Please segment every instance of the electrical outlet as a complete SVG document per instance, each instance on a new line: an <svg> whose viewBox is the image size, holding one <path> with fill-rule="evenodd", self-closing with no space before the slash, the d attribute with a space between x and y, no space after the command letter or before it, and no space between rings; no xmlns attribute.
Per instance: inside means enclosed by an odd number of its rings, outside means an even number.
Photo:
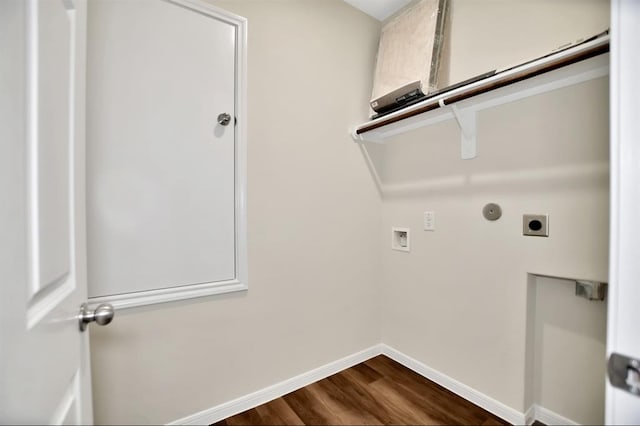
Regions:
<svg viewBox="0 0 640 426"><path fill-rule="evenodd" d="M435 231L435 212L431 211L425 211L423 217L423 226L425 231Z"/></svg>
<svg viewBox="0 0 640 426"><path fill-rule="evenodd" d="M524 214L523 217L523 235L528 236L549 237L548 220L548 215L536 214Z"/></svg>

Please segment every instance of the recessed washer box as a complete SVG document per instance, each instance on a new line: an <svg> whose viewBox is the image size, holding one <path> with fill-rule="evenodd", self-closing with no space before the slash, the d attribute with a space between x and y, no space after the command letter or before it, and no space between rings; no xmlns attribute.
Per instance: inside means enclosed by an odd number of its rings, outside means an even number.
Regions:
<svg viewBox="0 0 640 426"><path fill-rule="evenodd" d="M548 237L548 215L534 214L523 214L523 235L527 236L531 236Z"/></svg>
<svg viewBox="0 0 640 426"><path fill-rule="evenodd" d="M404 228L392 227L392 231L391 236L392 237L391 246L392 249L401 251L410 252L410 232L409 228Z"/></svg>

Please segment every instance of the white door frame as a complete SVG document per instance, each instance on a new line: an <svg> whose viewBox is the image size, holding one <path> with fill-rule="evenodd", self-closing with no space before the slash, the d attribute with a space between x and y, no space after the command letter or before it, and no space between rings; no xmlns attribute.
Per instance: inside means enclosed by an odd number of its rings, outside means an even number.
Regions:
<svg viewBox="0 0 640 426"><path fill-rule="evenodd" d="M640 117L639 113L640 85L640 57L637 51L640 44L640 3L636 0L613 0L611 9L610 136L611 155L610 244L607 343L607 358L614 352L640 359L640 334L637 329L640 322L640 237L640 150ZM606 391L605 424L640 424L640 397L615 388L607 381Z"/></svg>

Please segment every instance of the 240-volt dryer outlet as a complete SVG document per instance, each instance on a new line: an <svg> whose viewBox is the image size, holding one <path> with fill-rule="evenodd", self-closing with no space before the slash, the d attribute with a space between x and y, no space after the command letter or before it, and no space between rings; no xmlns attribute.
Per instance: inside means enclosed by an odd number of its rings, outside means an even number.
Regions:
<svg viewBox="0 0 640 426"><path fill-rule="evenodd" d="M529 214L525 214L523 217L523 235L528 236L533 236L548 237L548 215Z"/></svg>

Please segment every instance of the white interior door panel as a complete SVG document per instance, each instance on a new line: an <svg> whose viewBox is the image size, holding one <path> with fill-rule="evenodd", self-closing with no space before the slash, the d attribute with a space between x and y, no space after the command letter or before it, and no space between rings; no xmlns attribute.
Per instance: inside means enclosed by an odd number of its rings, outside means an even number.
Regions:
<svg viewBox="0 0 640 426"><path fill-rule="evenodd" d="M90 296L103 296L229 280L235 278L235 168L234 122L224 127L217 123L218 114L225 113L235 116L235 58L236 32L234 26L178 4L160 0L92 0L89 5L89 28L88 75L88 227Z"/></svg>
<svg viewBox="0 0 640 426"><path fill-rule="evenodd" d="M0 256L2 279L0 302L0 423L67 424L91 423L92 417L87 335L79 332L77 313L87 296L86 283L84 218L84 128L85 0L7 0L0 3L0 65L2 78L0 102L0 137L2 149L0 160L2 194Z"/></svg>

